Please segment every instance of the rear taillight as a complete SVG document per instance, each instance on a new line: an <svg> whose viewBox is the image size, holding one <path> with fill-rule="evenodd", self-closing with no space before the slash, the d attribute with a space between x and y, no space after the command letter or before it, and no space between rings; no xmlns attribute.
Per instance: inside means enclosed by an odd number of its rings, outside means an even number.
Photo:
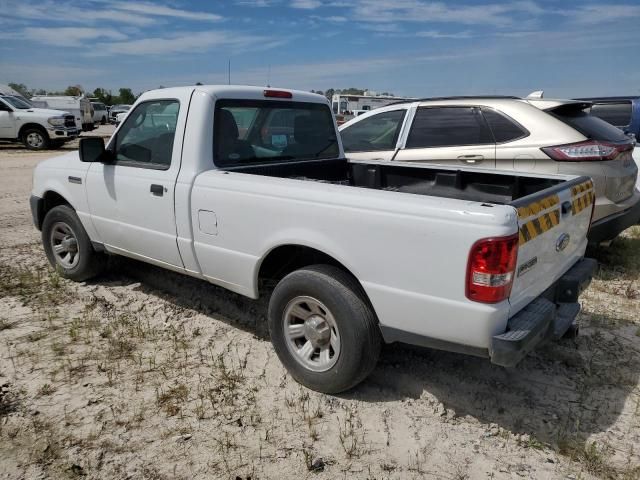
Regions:
<svg viewBox="0 0 640 480"><path fill-rule="evenodd" d="M542 148L541 150L554 160L559 161L599 161L614 160L620 153L633 149L632 143L617 144L593 140L589 141Z"/></svg>
<svg viewBox="0 0 640 480"><path fill-rule="evenodd" d="M518 242L520 237L516 234L511 236L485 239L480 240L473 245L469 255L466 284L466 295L468 299L479 302L488 303L496 303L507 299L510 294L517 262Z"/></svg>

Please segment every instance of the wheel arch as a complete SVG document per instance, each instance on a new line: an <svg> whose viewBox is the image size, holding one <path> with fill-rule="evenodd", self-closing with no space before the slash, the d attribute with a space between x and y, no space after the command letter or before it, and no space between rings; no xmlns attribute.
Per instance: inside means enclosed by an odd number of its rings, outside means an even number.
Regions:
<svg viewBox="0 0 640 480"><path fill-rule="evenodd" d="M44 219L47 213L52 209L57 206L63 205L67 205L75 211L74 207L65 197L54 190L48 190L44 192L41 198L42 202L37 215L37 227L41 229Z"/></svg>
<svg viewBox="0 0 640 480"><path fill-rule="evenodd" d="M334 266L342 270L353 278L358 286L363 297L370 306L375 311L369 297L357 276L345 263L341 261L334 256L316 248L301 244L293 243L288 243L276 246L266 252L258 263L256 269L255 283L257 292L261 283L268 282L277 282L293 271L312 265L325 264Z"/></svg>
<svg viewBox="0 0 640 480"><path fill-rule="evenodd" d="M18 139L22 139L25 132L27 130L31 128L35 128L39 130L44 133L48 140L49 139L50 139L49 135L45 127L37 123L25 123L20 129L18 133Z"/></svg>

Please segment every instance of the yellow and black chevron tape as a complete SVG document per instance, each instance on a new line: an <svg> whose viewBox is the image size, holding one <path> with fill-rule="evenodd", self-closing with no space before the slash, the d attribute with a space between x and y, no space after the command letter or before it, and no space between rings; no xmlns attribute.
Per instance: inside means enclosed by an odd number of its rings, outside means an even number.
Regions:
<svg viewBox="0 0 640 480"><path fill-rule="evenodd" d="M560 208L555 209L529 221L522 225L519 230L519 241L520 245L525 243L553 228L559 224L560 220Z"/></svg>
<svg viewBox="0 0 640 480"><path fill-rule="evenodd" d="M589 180L575 186L571 189L572 193L572 197L578 196L579 195L589 190L593 189L593 181Z"/></svg>
<svg viewBox="0 0 640 480"><path fill-rule="evenodd" d="M586 208L591 206L595 199L595 193L593 190L593 184L591 180L589 180L572 188L572 214L576 215Z"/></svg>
<svg viewBox="0 0 640 480"><path fill-rule="evenodd" d="M527 218L536 215L540 212L548 209L559 204L560 203L558 195L551 195L540 200L532 203L528 205L518 208L518 216L521 218Z"/></svg>
<svg viewBox="0 0 640 480"><path fill-rule="evenodd" d="M560 223L560 210L559 206L560 202L558 195L551 195L539 201L518 208L518 214L519 218L524 219L535 216L537 217L523 223L519 230L519 241L520 245L525 243L553 228ZM576 215L586 208L592 205L595 198L595 193L593 189L593 182L589 180L571 188L572 198L572 214ZM558 207L540 215L540 212Z"/></svg>

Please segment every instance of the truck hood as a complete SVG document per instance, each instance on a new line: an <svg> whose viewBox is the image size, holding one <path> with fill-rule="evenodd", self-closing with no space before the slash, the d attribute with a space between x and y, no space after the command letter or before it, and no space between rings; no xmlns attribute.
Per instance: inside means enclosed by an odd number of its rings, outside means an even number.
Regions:
<svg viewBox="0 0 640 480"><path fill-rule="evenodd" d="M72 115L68 112L59 110L36 108L31 108L27 110L21 110L14 112L17 115L25 116L42 117L52 117L66 115Z"/></svg>

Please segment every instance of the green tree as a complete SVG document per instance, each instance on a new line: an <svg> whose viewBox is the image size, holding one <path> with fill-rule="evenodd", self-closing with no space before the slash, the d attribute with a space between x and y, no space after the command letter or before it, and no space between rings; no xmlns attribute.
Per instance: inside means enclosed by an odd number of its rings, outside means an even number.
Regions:
<svg viewBox="0 0 640 480"><path fill-rule="evenodd" d="M27 86L21 83L9 83L8 86L19 93L23 96L27 98L29 98L32 96Z"/></svg>
<svg viewBox="0 0 640 480"><path fill-rule="evenodd" d="M132 104L135 102L136 96L135 96L130 88L119 88L118 102L124 104Z"/></svg>
<svg viewBox="0 0 640 480"><path fill-rule="evenodd" d="M94 89L93 94L93 96L106 105L112 105L114 102L114 98L110 90L107 90L99 87L99 88Z"/></svg>
<svg viewBox="0 0 640 480"><path fill-rule="evenodd" d="M325 96L330 100L331 100L333 95L336 93L335 89L331 88L330 88L326 90L325 91Z"/></svg>
<svg viewBox="0 0 640 480"><path fill-rule="evenodd" d="M83 90L82 86L78 85L71 85L73 86L68 86L64 92L64 95L69 96L82 96L83 94Z"/></svg>

